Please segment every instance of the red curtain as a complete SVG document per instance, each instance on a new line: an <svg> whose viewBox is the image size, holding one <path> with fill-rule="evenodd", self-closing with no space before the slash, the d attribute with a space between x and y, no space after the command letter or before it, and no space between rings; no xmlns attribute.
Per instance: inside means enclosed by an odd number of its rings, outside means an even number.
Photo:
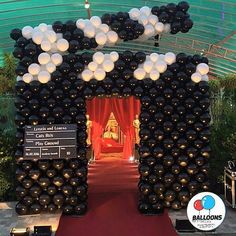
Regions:
<svg viewBox="0 0 236 236"><path fill-rule="evenodd" d="M92 133L91 137L92 141L92 145L96 159L100 159L101 145L102 135L105 127L107 123L111 112L113 112L116 119L121 129L125 136L124 146L123 151L123 158L128 159L132 154L132 150L134 146L134 133L133 120L135 119L135 115L140 113L140 101L133 97L129 97L131 98L126 98L122 99L114 98L109 99L107 98L96 98L87 101L87 112L89 115L92 122Z"/></svg>
<svg viewBox="0 0 236 236"><path fill-rule="evenodd" d="M139 100L138 100L133 97L129 97L131 98L122 99L112 98L112 111L121 129L125 136L123 152L123 159L127 159L132 156L132 153L134 145L134 131L133 122L135 118L135 115L140 113L140 104Z"/></svg>
<svg viewBox="0 0 236 236"><path fill-rule="evenodd" d="M100 157L101 149L101 145L102 135L105 127L107 123L111 112L111 108L110 99L105 98L101 99L99 98L95 98L91 100L87 100L87 112L89 115L92 122L91 139L95 157L97 159L101 158Z"/></svg>

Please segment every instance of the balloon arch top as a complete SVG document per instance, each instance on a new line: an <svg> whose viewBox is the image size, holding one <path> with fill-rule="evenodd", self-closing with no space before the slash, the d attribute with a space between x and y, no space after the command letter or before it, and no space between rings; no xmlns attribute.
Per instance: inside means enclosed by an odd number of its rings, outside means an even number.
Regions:
<svg viewBox="0 0 236 236"><path fill-rule="evenodd" d="M35 27L25 26L22 30L16 29L12 30L11 36L16 42L16 46L13 53L15 57L20 59L19 65L16 70L18 76L17 81L22 80L27 83L37 80L41 83L46 83L58 75L57 69L61 72L67 73L70 69L69 60L78 61L74 70L77 76L85 81L89 81L93 78L100 81L106 78L107 74L117 68L123 58L116 52L105 54L101 52L95 52L94 54L84 53L76 57L75 53L80 50L93 48L97 50L105 46L112 46L120 41L136 40L143 41L155 36L165 33L175 34L179 32L186 33L192 28L193 24L187 11L190 6L185 2L180 2L178 5L172 4L165 6L150 8L146 6L139 9L135 7L128 12L119 12L116 14L104 14L101 18L98 16L93 16L89 19L79 19L75 22L70 20L64 23L57 21L50 25L42 23ZM173 65L177 62L186 63L186 56L182 53L176 56L173 52L169 52L165 54L153 53L149 55L145 55L141 53L136 54L136 64L131 67L132 73L130 72L129 77L133 77L139 80L149 78L156 81L167 69L167 65ZM194 64L188 65L192 81L197 82L208 80L207 74L209 70L207 59L196 56L193 60L188 60ZM129 61L133 60L133 56L131 52L126 53Z"/></svg>

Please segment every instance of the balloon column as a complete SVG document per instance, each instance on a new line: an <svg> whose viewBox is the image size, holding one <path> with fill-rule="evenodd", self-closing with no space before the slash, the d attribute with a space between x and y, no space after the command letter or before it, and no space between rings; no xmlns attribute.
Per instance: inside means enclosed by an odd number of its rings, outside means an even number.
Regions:
<svg viewBox="0 0 236 236"><path fill-rule="evenodd" d="M101 53L78 52L83 49L100 48L105 45L113 45L120 40L145 40L155 35L168 32L174 34L180 31L186 33L192 26L192 22L187 12L189 5L185 2L181 2L177 5L172 3L165 6L149 8L150 7L134 8L128 12L119 12L115 14L105 14L101 17L94 16L89 20L68 21L64 23L57 21L51 25L41 24L34 28L27 26L21 30L17 29L12 30L11 36L16 42L13 55L20 60L16 70L18 76L16 86L17 97L15 103L17 110L15 121L18 127L17 132L18 143L16 157L18 167L16 175L19 184L16 190L19 201L16 207L17 214L37 214L44 210L54 212L58 209L62 209L65 214L85 214L87 207L87 187L86 130L86 100L95 97L110 97L114 96L123 97L135 96L141 100L140 127L140 163L139 167L140 179L138 187L140 192L139 210L143 213L160 213L165 206L177 209L186 206L191 196L197 192L208 188L209 184L207 180L209 150L209 100L207 74L209 70L207 58L197 55L191 56L181 53L176 55L171 52L164 54L153 53L148 55L142 52L133 53L132 51ZM24 160L23 154L25 125L53 124L73 124L77 124L78 155L76 159L36 160Z"/></svg>

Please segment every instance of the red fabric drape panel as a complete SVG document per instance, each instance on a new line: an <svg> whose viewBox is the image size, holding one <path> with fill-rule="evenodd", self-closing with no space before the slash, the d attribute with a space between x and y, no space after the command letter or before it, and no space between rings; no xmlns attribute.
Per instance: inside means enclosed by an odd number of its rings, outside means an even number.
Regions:
<svg viewBox="0 0 236 236"><path fill-rule="evenodd" d="M134 143L134 131L133 122L135 118L135 115L140 113L140 101L134 98L135 97L129 97L131 98L120 99L116 98L112 98L112 111L122 131L126 137L124 143L123 153L123 157L124 159L128 159L132 155L132 151Z"/></svg>
<svg viewBox="0 0 236 236"><path fill-rule="evenodd" d="M92 126L91 135L92 145L94 152L95 158L98 159L100 158L101 148L101 143L103 131L108 121L111 111L111 103L110 99L104 98L103 99L99 98L94 98L94 99L86 101L87 108L87 112L89 115L92 122Z"/></svg>

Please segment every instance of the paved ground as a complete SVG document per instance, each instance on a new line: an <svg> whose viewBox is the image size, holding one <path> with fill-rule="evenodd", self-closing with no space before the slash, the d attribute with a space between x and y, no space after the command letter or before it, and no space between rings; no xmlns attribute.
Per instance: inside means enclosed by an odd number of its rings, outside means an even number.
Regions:
<svg viewBox="0 0 236 236"><path fill-rule="evenodd" d="M22 216L18 216L15 212L14 208L16 203L14 202L10 202L8 203L0 203L0 236L9 236L10 229L14 227L20 227L18 228L26 227L30 227L31 230L33 230L33 226L40 225L52 225L53 231L57 229L61 213L53 214L44 214L38 215Z"/></svg>
<svg viewBox="0 0 236 236"><path fill-rule="evenodd" d="M11 202L9 203L0 203L0 236L9 236L10 229L13 227L30 227L32 231L34 225L52 225L54 231L56 230L59 222L60 217L60 213L54 214L45 214L30 216L17 216L14 210L15 202ZM234 210L231 208L227 207L227 212L225 220L221 226L213 233L184 233L178 234L181 236L216 235L219 236L236 236L236 209ZM169 210L169 214L171 219L175 226L175 219L187 219L186 210L176 211Z"/></svg>

